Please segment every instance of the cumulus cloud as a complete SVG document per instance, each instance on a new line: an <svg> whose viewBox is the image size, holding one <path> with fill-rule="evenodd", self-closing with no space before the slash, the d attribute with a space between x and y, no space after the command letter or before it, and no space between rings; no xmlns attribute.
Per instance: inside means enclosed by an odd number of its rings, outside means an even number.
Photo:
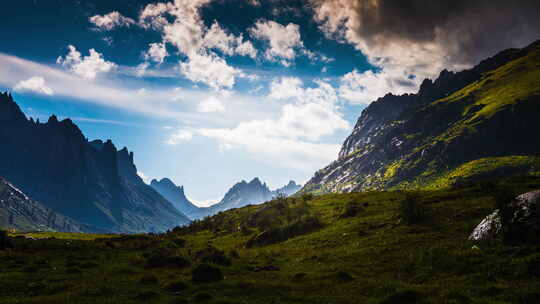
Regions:
<svg viewBox="0 0 540 304"><path fill-rule="evenodd" d="M57 58L57 64L60 64L70 70L74 73L84 78L89 79L94 79L100 73L105 73L114 69L118 66L111 62L104 60L102 54L92 49L89 50L89 55L82 57L81 53L72 45L69 45L68 47L69 53L64 57L61 56Z"/></svg>
<svg viewBox="0 0 540 304"><path fill-rule="evenodd" d="M243 75L240 70L229 66L224 58L220 57L218 53L229 56L238 55L256 58L257 51L251 42L244 40L242 35L237 36L227 32L216 20L209 28L205 25L200 14L200 9L212 1L210 0L177 0L173 2L150 4L143 9L139 17L139 24L146 28L152 28L162 33L163 43L169 43L178 49L181 54L187 57L185 61L180 63L180 71L188 80L203 83L215 89L230 88L235 84L235 77ZM216 72L221 74L211 74Z"/></svg>
<svg viewBox="0 0 540 304"><path fill-rule="evenodd" d="M255 25L251 28L249 30L252 36L256 38L267 42L269 46L265 53L265 56L268 60L281 62L285 66L290 65L290 61L295 58L297 49L303 49L303 44L300 33L298 24L289 23L285 26L274 21L260 20L255 23Z"/></svg>
<svg viewBox="0 0 540 304"><path fill-rule="evenodd" d="M14 86L14 90L23 92L24 91L29 91L47 95L52 95L54 94L54 90L46 85L45 83L45 79L42 77L38 76L34 76L26 80L21 81Z"/></svg>
<svg viewBox="0 0 540 304"><path fill-rule="evenodd" d="M223 103L217 98L214 96L210 96L199 103L197 107L197 111L199 112L206 113L221 112L225 112L225 107Z"/></svg>
<svg viewBox="0 0 540 304"><path fill-rule="evenodd" d="M189 141L193 138L193 134L191 131L185 130L178 130L170 136L165 143L169 145L177 145L180 143Z"/></svg>
<svg viewBox="0 0 540 304"><path fill-rule="evenodd" d="M129 26L136 23L133 19L121 15L118 11L114 11L104 15L96 15L89 18L89 21L95 25L98 29L103 30L109 31L116 27L123 26Z"/></svg>
<svg viewBox="0 0 540 304"><path fill-rule="evenodd" d="M355 104L368 104L372 102L374 97L383 96L389 93L397 94L396 95L413 92L416 88L415 82L407 79L408 83L400 82L395 84L395 78L387 74L387 70L382 70L378 72L374 72L370 70L360 73L356 69L340 78L339 96Z"/></svg>
<svg viewBox="0 0 540 304"><path fill-rule="evenodd" d="M168 53L166 47L164 43L151 43L150 42L148 51L146 52L144 56L146 60L151 60L159 64L163 63L164 59L168 56Z"/></svg>
<svg viewBox="0 0 540 304"><path fill-rule="evenodd" d="M459 70L470 66L502 49L512 47L521 47L538 38L540 33L539 4L534 0L513 1L489 0L469 1L465 0L449 1L409 1L405 3L398 1L368 0L310 0L315 13L315 18L326 36L350 43L367 56L372 64L383 69L385 73L376 76L388 78L382 82L398 84L403 83L402 90L407 90L412 75L416 76L414 85L418 86L425 77L433 78L444 68ZM496 40L488 33L497 33ZM364 78L373 78L374 75L364 75Z"/></svg>
<svg viewBox="0 0 540 304"><path fill-rule="evenodd" d="M187 62L180 63L180 71L186 78L194 82L202 82L215 89L219 89L224 87L231 88L235 85L235 75L240 74L241 71L230 66L225 61L225 60L212 53L207 54L193 54L188 58Z"/></svg>
<svg viewBox="0 0 540 304"><path fill-rule="evenodd" d="M287 98L292 98L293 103L288 103L282 106L279 117L272 119L258 119L239 123L236 127L230 128L198 129L197 131L200 135L216 139L223 149L243 148L255 157L271 160L283 166L289 166L301 169L312 169L334 159L340 145L320 143L319 141L325 136L330 135L340 130L346 130L351 126L345 121L339 107L337 93L331 85L323 81L317 80L314 87L304 88L302 83L292 79L282 79L275 84L288 83L295 87L289 94L277 95L271 93L269 97L282 99Z"/></svg>
<svg viewBox="0 0 540 304"><path fill-rule="evenodd" d="M270 87L270 92L269 97L277 99L285 99L289 98L298 97L303 93L303 88L302 90L303 82L299 78L293 77L283 77L278 80L273 80Z"/></svg>
<svg viewBox="0 0 540 304"><path fill-rule="evenodd" d="M232 34L228 33L215 21L210 28L206 32L203 39L203 47L210 49L215 49L219 50L225 54L230 56L237 55L248 56L252 58L256 58L257 52L253 45L250 41L244 41L243 35L236 36Z"/></svg>

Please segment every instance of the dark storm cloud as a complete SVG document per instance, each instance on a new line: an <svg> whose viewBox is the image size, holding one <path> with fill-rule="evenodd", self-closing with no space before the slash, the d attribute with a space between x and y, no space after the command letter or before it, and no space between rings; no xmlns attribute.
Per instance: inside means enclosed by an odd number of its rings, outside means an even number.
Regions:
<svg viewBox="0 0 540 304"><path fill-rule="evenodd" d="M357 14L350 16L358 19L355 27L350 29L358 37L367 43L378 44L384 44L391 41L402 40L417 43L437 42L447 49L448 61L456 63L473 63L504 48L513 47L521 47L535 40L540 38L540 1L536 0L441 0L437 1L431 0L359 0L337 1L351 9Z"/></svg>

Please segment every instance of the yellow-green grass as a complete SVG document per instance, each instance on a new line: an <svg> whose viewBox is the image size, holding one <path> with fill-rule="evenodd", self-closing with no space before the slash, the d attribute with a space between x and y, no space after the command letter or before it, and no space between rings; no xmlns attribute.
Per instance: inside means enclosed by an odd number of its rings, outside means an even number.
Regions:
<svg viewBox="0 0 540 304"><path fill-rule="evenodd" d="M37 239L44 239L53 238L67 240L93 240L101 238L110 238L119 237L119 234L102 234L80 233L55 232L14 232L9 235L14 237L21 236L26 238Z"/></svg>

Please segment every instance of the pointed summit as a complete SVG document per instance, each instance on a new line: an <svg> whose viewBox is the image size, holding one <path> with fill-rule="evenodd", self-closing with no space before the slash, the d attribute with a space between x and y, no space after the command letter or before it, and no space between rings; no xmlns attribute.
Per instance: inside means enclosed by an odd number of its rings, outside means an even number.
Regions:
<svg viewBox="0 0 540 304"><path fill-rule="evenodd" d="M0 122L8 122L13 123L17 122L22 123L27 121L25 116L18 105L14 102L13 98L10 93L6 92L0 94Z"/></svg>
<svg viewBox="0 0 540 304"><path fill-rule="evenodd" d="M185 195L183 186L179 186L175 185L173 181L168 178L164 178L160 180L153 179L149 185L166 199L172 203L174 207L191 218L196 217L194 216L199 210L199 208L190 202Z"/></svg>

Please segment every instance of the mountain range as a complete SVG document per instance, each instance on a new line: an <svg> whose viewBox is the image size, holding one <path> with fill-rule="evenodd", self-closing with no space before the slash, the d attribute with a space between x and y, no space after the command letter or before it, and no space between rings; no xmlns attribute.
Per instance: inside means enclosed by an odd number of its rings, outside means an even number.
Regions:
<svg viewBox="0 0 540 304"><path fill-rule="evenodd" d="M270 200L278 195L290 196L300 190L301 186L292 181L280 188L275 190L270 190L266 183L262 183L259 178L255 178L249 182L243 181L237 183L229 189L221 201L209 207L198 207L189 201L185 195L183 187L175 185L170 179L165 178L160 180L152 180L150 185L158 192L172 203L177 209L193 219L198 219L215 214L219 212L252 204L259 204Z"/></svg>
<svg viewBox="0 0 540 304"><path fill-rule="evenodd" d="M540 168L540 139L537 122L540 112L540 40L523 49L509 49L483 61L473 68L456 73L444 70L435 81L427 79L422 83L418 93L398 96L390 94L378 99L363 110L350 136L345 140L337 160L317 172L301 191L317 193L361 191L379 189L425 188L430 189L450 186L481 179L528 173Z"/></svg>
<svg viewBox="0 0 540 304"><path fill-rule="evenodd" d="M0 141L2 145L0 152L0 175L36 201L57 213L70 218L94 232L120 232L127 233L164 231L172 227L189 223L189 219L139 177L134 162L134 155L125 148L118 150L110 140L89 142L75 124L69 119L59 121L55 115L51 116L46 123L27 119L9 93L0 93Z"/></svg>
<svg viewBox="0 0 540 304"><path fill-rule="evenodd" d="M138 176L134 160L134 153L125 148L118 150L111 140L88 140L70 119L60 121L53 115L44 123L27 118L9 93L0 93L0 140L3 144L0 154L0 169L2 201L3 210L0 214L0 226L14 228L18 230L40 230L131 233L164 231L173 227L187 224L192 220L215 214L220 211L268 201L278 194L290 195L302 188L293 181L281 188L272 191L257 178L249 183L242 181L233 186L219 203L211 207L201 208L190 202L185 195L183 187L176 186L170 179L152 180L149 186Z"/></svg>

